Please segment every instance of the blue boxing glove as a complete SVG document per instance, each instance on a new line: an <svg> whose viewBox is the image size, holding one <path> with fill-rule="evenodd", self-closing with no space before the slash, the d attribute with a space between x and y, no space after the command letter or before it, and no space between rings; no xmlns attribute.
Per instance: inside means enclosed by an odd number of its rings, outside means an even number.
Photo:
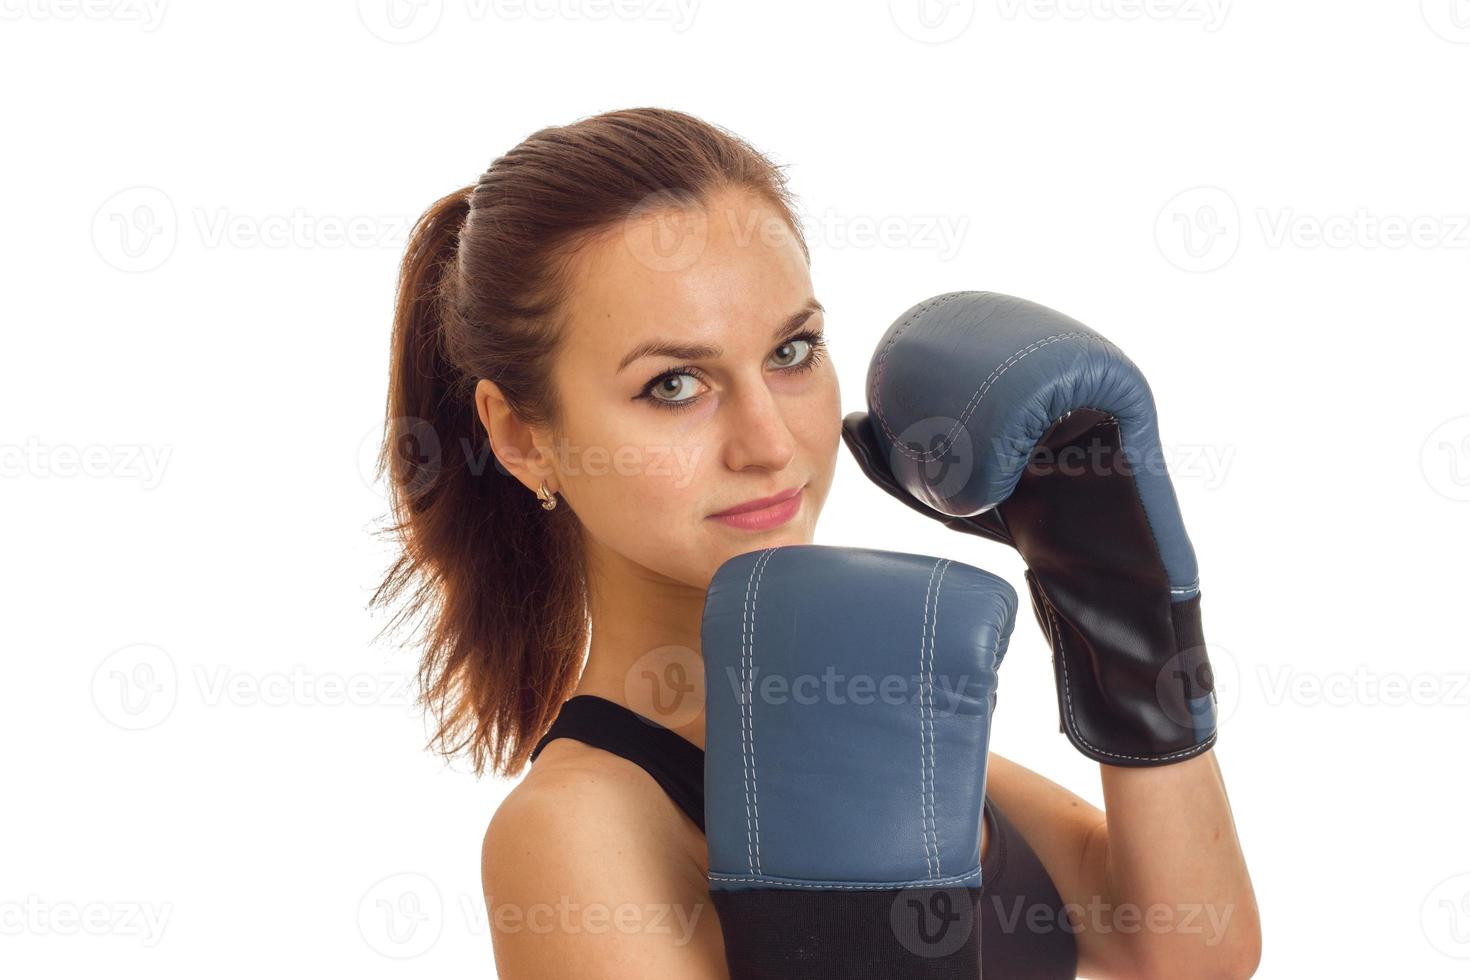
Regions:
<svg viewBox="0 0 1470 980"><path fill-rule="evenodd" d="M1098 762L1119 766L1152 766L1182 761L1209 749L1217 738L1214 687L1201 626L1198 567L1161 454L1153 396L1141 372L1116 346L1088 327L1035 303L989 292L946 293L916 305L896 320L881 340L867 377L868 411L844 419L844 440L868 476L897 499L948 526L1014 546L1025 559L1033 609L1052 647L1062 727L1076 748Z"/></svg>
<svg viewBox="0 0 1470 980"><path fill-rule="evenodd" d="M1013 627L1018 597L1010 586L992 574L950 560L854 548L794 544L740 555L720 565L706 593L701 639L706 675L705 792L710 891L721 924L731 978L979 978L980 833L996 675Z"/></svg>

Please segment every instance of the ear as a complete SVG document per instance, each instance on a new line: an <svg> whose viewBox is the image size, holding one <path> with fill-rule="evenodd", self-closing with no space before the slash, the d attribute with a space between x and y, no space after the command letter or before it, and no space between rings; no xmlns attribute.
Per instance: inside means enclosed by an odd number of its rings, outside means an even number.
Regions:
<svg viewBox="0 0 1470 980"><path fill-rule="evenodd" d="M548 464L550 455L543 448L546 438L539 428L529 425L517 417L498 386L490 380L480 379L476 385L474 398L478 417L487 434L499 468L515 477L534 493L538 490L542 481L546 479L550 492L556 492L554 467Z"/></svg>

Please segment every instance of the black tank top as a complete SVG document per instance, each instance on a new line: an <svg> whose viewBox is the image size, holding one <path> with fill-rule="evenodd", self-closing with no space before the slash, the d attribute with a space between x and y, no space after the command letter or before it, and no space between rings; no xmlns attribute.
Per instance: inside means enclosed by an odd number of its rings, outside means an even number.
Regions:
<svg viewBox="0 0 1470 980"><path fill-rule="evenodd" d="M985 860L979 913L983 962L989 975L1006 980L1051 980L1076 977L1077 949L1055 886L1027 841L987 796L985 806L989 837ZM674 803L704 832L704 751L678 734L615 702L593 695L578 695L565 702L554 722L530 754L533 762L548 742L564 736L613 753L639 765L661 786Z"/></svg>

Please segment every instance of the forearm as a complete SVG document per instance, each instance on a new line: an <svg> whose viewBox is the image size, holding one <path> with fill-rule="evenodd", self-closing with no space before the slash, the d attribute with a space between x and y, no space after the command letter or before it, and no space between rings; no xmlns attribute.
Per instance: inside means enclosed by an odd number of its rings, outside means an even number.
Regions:
<svg viewBox="0 0 1470 980"><path fill-rule="evenodd" d="M1107 819L1089 854L1104 893L1094 922L1083 921L1083 928L1112 928L1116 934L1115 947L1141 976L1250 977L1259 959L1259 914L1215 753L1209 751L1189 760L1166 766L1135 768L1100 766Z"/></svg>

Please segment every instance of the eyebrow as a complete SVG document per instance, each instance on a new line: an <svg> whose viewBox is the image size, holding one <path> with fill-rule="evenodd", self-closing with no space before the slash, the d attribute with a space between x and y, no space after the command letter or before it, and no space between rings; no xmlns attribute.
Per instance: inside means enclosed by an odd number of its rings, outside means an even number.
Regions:
<svg viewBox="0 0 1470 980"><path fill-rule="evenodd" d="M662 339L655 339L639 343L623 357L616 371L621 372L633 362L646 356L667 356L674 359L685 360L714 359L723 355L723 349L717 346L680 344ZM825 308L814 298L808 298L803 307L780 323L772 335L774 340L782 338L803 325L816 312L825 312Z"/></svg>

